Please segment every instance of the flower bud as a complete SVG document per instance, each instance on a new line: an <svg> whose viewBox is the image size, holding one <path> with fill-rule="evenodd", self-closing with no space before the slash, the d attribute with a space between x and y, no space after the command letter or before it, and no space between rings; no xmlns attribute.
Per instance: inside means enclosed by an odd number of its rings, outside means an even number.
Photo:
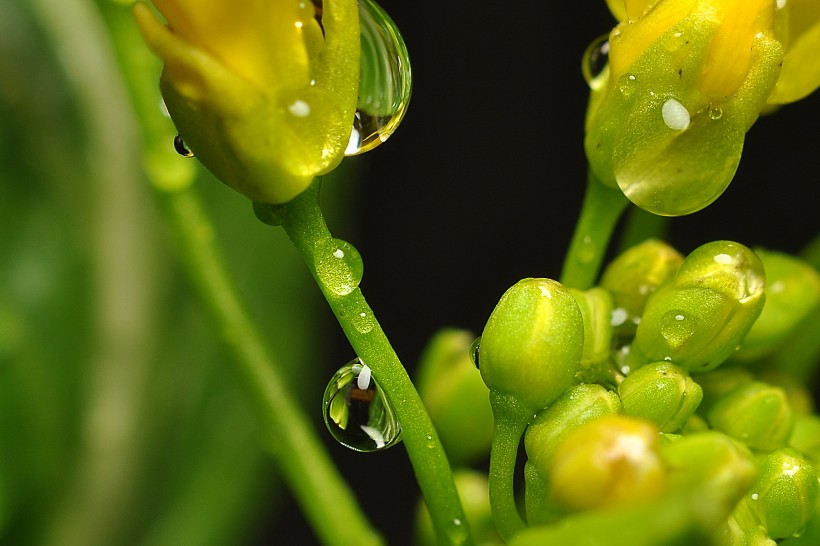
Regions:
<svg viewBox="0 0 820 546"><path fill-rule="evenodd" d="M562 396L547 408L539 412L534 422L530 424L525 433L525 445L528 461L534 465L543 477L548 476L553 455L560 444L571 432L583 424L601 416L618 414L621 410L621 403L616 394L599 385L582 383L566 390Z"/></svg>
<svg viewBox="0 0 820 546"><path fill-rule="evenodd" d="M785 104L804 98L817 89L820 84L820 60L816 54L820 48L820 5L814 0L787 0L782 7L779 1L775 20L778 37L786 46L781 72L776 85L768 100L769 104Z"/></svg>
<svg viewBox="0 0 820 546"><path fill-rule="evenodd" d="M612 294L616 311L623 310L624 316L620 318L613 315L613 321L620 332L626 335L634 334L635 322L643 313L647 299L657 288L673 277L683 261L683 256L666 243L656 240L648 240L627 250L612 261L603 272L600 285Z"/></svg>
<svg viewBox="0 0 820 546"><path fill-rule="evenodd" d="M820 464L820 416L814 414L810 415L799 415L796 417L792 433L789 439L788 445L808 457L814 465Z"/></svg>
<svg viewBox="0 0 820 546"><path fill-rule="evenodd" d="M658 431L654 426L645 421L623 416L605 416L587 422L570 433L556 449L550 467L549 477L551 498L557 505L571 511L638 504L656 499L664 487L664 469L658 454Z"/></svg>
<svg viewBox="0 0 820 546"><path fill-rule="evenodd" d="M820 303L820 274L810 265L804 261L784 253L756 250L766 272L767 285L765 290L766 302L760 315L745 338L740 349L732 358L745 361L758 359L771 353L786 341L798 324L805 320Z"/></svg>
<svg viewBox="0 0 820 546"><path fill-rule="evenodd" d="M528 278L520 281L510 288L502 297L489 318L482 335L480 350L480 373L489 390L511 395L532 414L549 405L572 383L582 354L584 329L581 313L574 298L564 286L554 280Z"/></svg>
<svg viewBox="0 0 820 546"><path fill-rule="evenodd" d="M695 495L700 517L711 521L713 528L726 519L756 478L757 470L752 454L744 445L717 431L707 431L683 436L677 441L664 444L661 448L661 456L668 469L669 491L691 490Z"/></svg>
<svg viewBox="0 0 820 546"><path fill-rule="evenodd" d="M451 463L455 465L468 462L489 452L493 432L493 416L489 401L488 390L470 359L469 351L474 335L462 330L446 329L440 331L431 339L421 357L417 370L417 388Z"/></svg>
<svg viewBox="0 0 820 546"><path fill-rule="evenodd" d="M672 364L664 361L650 364L636 370L626 377L617 389L626 415L647 419L658 427L661 432L676 432L696 410L702 399L702 389L683 370Z"/></svg>
<svg viewBox="0 0 820 546"><path fill-rule="evenodd" d="M650 361L669 360L689 372L701 372L711 370L723 362L733 353L760 313L763 306L765 279L761 263L751 250L741 244L725 241L717 241L700 246L688 255L673 279L649 298L627 362L632 370Z"/></svg>
<svg viewBox="0 0 820 546"><path fill-rule="evenodd" d="M711 426L747 444L750 448L762 451L771 451L785 446L790 436L794 423L794 415L785 393L782 389L756 381L736 388L716 402L709 412L707 418Z"/></svg>
<svg viewBox="0 0 820 546"><path fill-rule="evenodd" d="M749 370L735 366L721 366L721 367L708 373L698 375L697 380L702 389L703 395L703 400L699 407L699 413L702 415L707 415L712 406L730 392L743 385L751 383L755 379L753 375Z"/></svg>
<svg viewBox="0 0 820 546"><path fill-rule="evenodd" d="M588 382L605 381L612 378L608 363L612 345L612 317L613 305L611 296L607 291L598 287L583 291L570 288L570 292L575 299L581 312L584 329L584 343L579 372L581 379Z"/></svg>
<svg viewBox="0 0 820 546"><path fill-rule="evenodd" d="M757 119L777 81L784 47L773 35L775 0L659 0L626 2L623 9L612 10L623 19L609 36L609 69L607 78L593 89L587 117L586 152L594 175L606 185L619 187L633 203L653 213L668 216L686 215L707 206L723 192L733 177L740 160L745 133Z"/></svg>
<svg viewBox="0 0 820 546"><path fill-rule="evenodd" d="M820 485L817 474L810 463L795 450L786 448L777 450L766 457L761 463L759 477L751 489L749 506L759 522L773 539L787 538L800 531L811 518L817 515L818 499L820 499Z"/></svg>

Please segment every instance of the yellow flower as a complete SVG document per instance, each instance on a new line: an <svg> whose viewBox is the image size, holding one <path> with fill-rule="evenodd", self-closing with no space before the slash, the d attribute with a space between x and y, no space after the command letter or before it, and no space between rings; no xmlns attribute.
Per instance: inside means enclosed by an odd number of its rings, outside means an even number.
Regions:
<svg viewBox="0 0 820 546"><path fill-rule="evenodd" d="M205 166L227 185L258 202L283 203L298 195L317 176L334 169L342 159L351 131L358 98L360 43L357 3L353 0L325 0L319 26L311 0L246 0L230 3L219 0L153 0L168 25L161 23L146 4L138 2L133 11L147 44L164 62L161 86L166 105L185 142Z"/></svg>
<svg viewBox="0 0 820 546"><path fill-rule="evenodd" d="M810 0L606 0L619 23L609 35L609 65L591 84L593 89L587 117L586 149L594 175L604 184L618 187L637 205L656 214L674 216L692 213L714 201L727 188L739 164L745 134L763 111L773 105L797 100L813 91L820 83L820 1Z"/></svg>

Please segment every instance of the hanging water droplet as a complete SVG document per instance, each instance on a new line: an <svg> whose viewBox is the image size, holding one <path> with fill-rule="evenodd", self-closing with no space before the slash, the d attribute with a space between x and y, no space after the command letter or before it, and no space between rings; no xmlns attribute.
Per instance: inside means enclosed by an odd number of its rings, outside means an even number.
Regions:
<svg viewBox="0 0 820 546"><path fill-rule="evenodd" d="M188 149L183 140L181 135L177 134L174 138L173 145L176 152L180 155L187 158L192 158L195 154L189 149Z"/></svg>
<svg viewBox="0 0 820 546"><path fill-rule="evenodd" d="M349 142L345 154L351 156L369 151L388 139L397 128L405 114L411 94L411 72L408 53L403 39L392 19L372 0L360 0L359 5L361 36L361 63L359 101Z"/></svg>
<svg viewBox="0 0 820 546"><path fill-rule="evenodd" d="M472 362L477 369L481 368L480 367L479 357L481 337L481 336L475 338L471 344L469 353Z"/></svg>
<svg viewBox="0 0 820 546"><path fill-rule="evenodd" d="M339 239L329 239L317 243L315 259L316 272L319 279L329 291L338 296L345 296L353 292L358 286L363 276L363 261L357 249L347 242Z"/></svg>
<svg viewBox="0 0 820 546"><path fill-rule="evenodd" d="M587 48L583 56L582 65L582 72L584 77L591 89L598 89L605 83L606 79L605 71L608 64L609 46L609 34L604 34L592 42Z"/></svg>
<svg viewBox="0 0 820 546"><path fill-rule="evenodd" d="M325 424L332 435L339 443L355 451L370 452L386 449L401 441L401 429L393 408L386 396L374 378L369 367L357 358L339 369L333 376L328 384L323 397L323 412Z"/></svg>

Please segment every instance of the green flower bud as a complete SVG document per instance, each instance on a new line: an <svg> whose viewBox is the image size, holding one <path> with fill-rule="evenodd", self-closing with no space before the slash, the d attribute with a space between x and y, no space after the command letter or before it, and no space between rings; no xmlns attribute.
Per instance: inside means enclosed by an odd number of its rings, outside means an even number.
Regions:
<svg viewBox="0 0 820 546"><path fill-rule="evenodd" d="M643 313L647 299L657 288L672 278L683 261L683 256L666 243L656 240L648 240L627 250L612 261L603 272L600 285L612 294L616 310L613 316L613 322L621 333L633 336L637 320Z"/></svg>
<svg viewBox="0 0 820 546"><path fill-rule="evenodd" d="M653 500L659 496L664 486L664 468L658 454L658 430L646 421L623 416L605 416L587 422L571 432L557 448L552 459L549 471L550 495L553 502L566 510L572 511L639 504Z"/></svg>
<svg viewBox="0 0 820 546"><path fill-rule="evenodd" d="M712 406L730 392L743 385L748 384L755 380L754 376L749 370L735 366L724 366L706 373L697 375L697 380L703 391L703 399L699 409L700 415L707 415Z"/></svg>
<svg viewBox="0 0 820 546"><path fill-rule="evenodd" d="M474 335L462 330L446 329L437 333L430 341L421 357L417 370L417 383L418 390L451 463L455 465L468 462L488 453L493 433L493 417L487 389L478 371L471 362L469 351Z"/></svg>
<svg viewBox="0 0 820 546"><path fill-rule="evenodd" d="M623 405L625 415L643 418L652 422L663 432L676 432L696 410L702 399L702 389L682 370L673 364L661 361L642 367L628 375L617 389Z"/></svg>
<svg viewBox="0 0 820 546"><path fill-rule="evenodd" d="M785 446L790 436L794 423L794 415L783 389L756 381L737 388L716 402L709 412L707 418L711 426L747 444L750 448L763 451L771 451Z"/></svg>
<svg viewBox="0 0 820 546"><path fill-rule="evenodd" d="M583 424L601 416L615 415L621 412L621 403L616 394L597 384L580 384L567 389L562 396L547 408L541 411L527 429L525 435L525 445L528 461L536 467L542 476L548 476L553 455L560 444L571 432Z"/></svg>
<svg viewBox="0 0 820 546"><path fill-rule="evenodd" d="M804 261L784 253L756 250L766 271L767 285L765 290L766 302L760 315L745 338L740 350L732 357L741 360L750 360L757 359L769 354L781 345L801 322L805 320L820 303L820 274L810 265Z"/></svg>
<svg viewBox="0 0 820 546"><path fill-rule="evenodd" d="M817 474L810 463L795 450L786 448L773 452L762 461L758 479L751 489L749 506L758 520L767 531L770 537L776 539L787 538L800 531L811 518L817 515L817 504L820 497L820 485Z"/></svg>
<svg viewBox="0 0 820 546"><path fill-rule="evenodd" d="M492 517L488 491L488 481L486 475L472 470L459 469L453 472L453 477L465 514L469 521L474 542L483 546L491 546L504 544L496 530ZM438 544L426 505L423 501L419 503L416 513L415 542L416 546L433 546Z"/></svg>
<svg viewBox="0 0 820 546"><path fill-rule="evenodd" d="M816 415L800 415L796 417L792 433L789 439L788 445L793 448L804 454L816 465L820 464L820 416Z"/></svg>
<svg viewBox="0 0 820 546"><path fill-rule="evenodd" d="M554 280L528 278L518 282L504 294L489 318L482 335L480 351L480 373L489 390L512 395L531 415L549 405L572 383L582 354L584 329L581 313L574 298L564 286Z"/></svg>
<svg viewBox="0 0 820 546"><path fill-rule="evenodd" d="M661 448L661 456L668 469L669 492L688 490L692 492L697 503L697 511L704 524L710 522L713 529L730 515L737 503L752 484L757 475L757 469L751 452L744 445L717 431L707 431L686 435L677 441L664 444Z"/></svg>
<svg viewBox="0 0 820 546"><path fill-rule="evenodd" d="M688 372L700 372L713 369L727 359L736 349L760 313L763 305L765 280L762 265L753 252L741 244L725 241L717 241L700 246L688 255L673 279L650 297L626 362L632 370L651 361L670 360Z"/></svg>
<svg viewBox="0 0 820 546"><path fill-rule="evenodd" d="M608 362L612 346L612 335L613 331L612 322L613 303L610 295L606 290L597 287L585 291L569 288L570 292L575 299L581 312L584 328L584 345L580 365L579 375L583 381L590 382L611 380L612 376Z"/></svg>

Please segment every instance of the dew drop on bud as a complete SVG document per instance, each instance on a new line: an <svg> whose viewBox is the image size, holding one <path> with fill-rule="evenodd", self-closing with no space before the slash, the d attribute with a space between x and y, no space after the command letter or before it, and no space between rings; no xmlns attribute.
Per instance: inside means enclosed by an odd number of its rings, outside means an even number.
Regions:
<svg viewBox="0 0 820 546"><path fill-rule="evenodd" d="M315 259L315 267L318 278L327 289L336 296L345 296L353 292L359 285L363 276L363 261L357 249L348 242L338 239L328 239L317 243Z"/></svg>
<svg viewBox="0 0 820 546"><path fill-rule="evenodd" d="M345 154L349 156L361 154L375 148L390 137L404 117L411 94L411 72L408 53L403 39L392 19L372 0L360 0L359 7L362 45L359 100L350 138Z"/></svg>
<svg viewBox="0 0 820 546"><path fill-rule="evenodd" d="M186 144L185 144L181 135L177 134L174 138L173 145L175 150L180 156L188 158L192 158L195 154L191 150L187 148Z"/></svg>
<svg viewBox="0 0 820 546"><path fill-rule="evenodd" d="M582 63L582 73L588 85L593 89L597 89L604 83L605 79L604 73L608 63L609 47L609 34L604 34L592 42L587 48L583 56Z"/></svg>
<svg viewBox="0 0 820 546"><path fill-rule="evenodd" d="M478 369L480 368L479 356L480 348L481 336L478 336L471 344L469 354L472 362L474 366Z"/></svg>
<svg viewBox="0 0 820 546"><path fill-rule="evenodd" d="M323 397L323 415L326 426L333 437L341 444L355 451L372 452L386 449L398 443L401 439L401 429L392 406L373 376L369 367L357 358L339 369L329 381Z"/></svg>

